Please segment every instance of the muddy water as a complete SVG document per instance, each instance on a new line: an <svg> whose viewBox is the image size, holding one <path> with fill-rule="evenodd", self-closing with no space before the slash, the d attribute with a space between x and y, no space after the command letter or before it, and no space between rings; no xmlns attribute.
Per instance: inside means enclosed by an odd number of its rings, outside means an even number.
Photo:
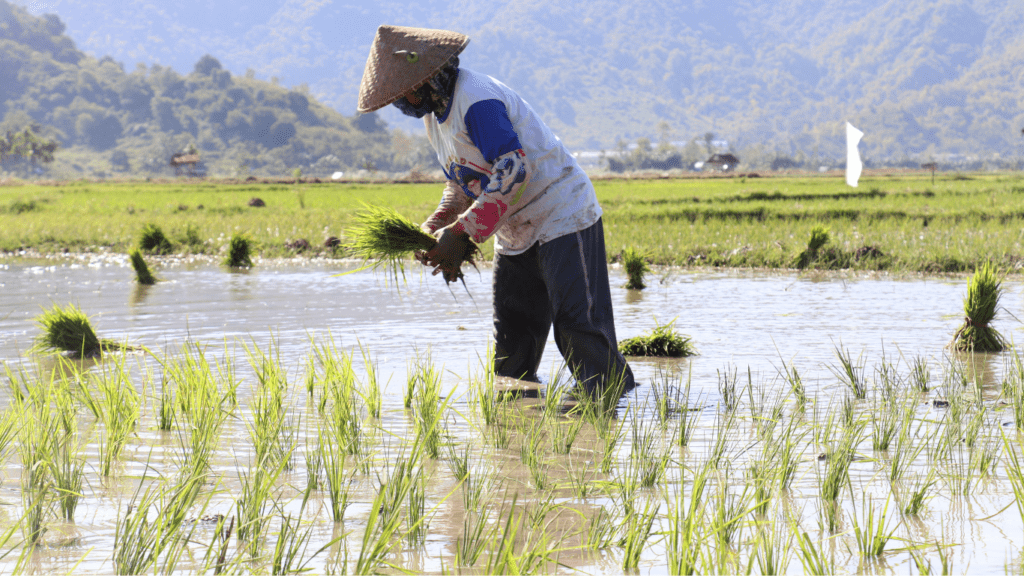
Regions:
<svg viewBox="0 0 1024 576"><path fill-rule="evenodd" d="M410 364L426 357L445 371L445 386L460 413L471 412L463 398L465 380L478 372L490 338L490 270L467 274L465 289L413 271L397 283L375 274L336 264L262 263L250 271L230 272L206 262L169 261L156 271L165 281L153 287L136 286L125 261L113 256L76 262L0 263L0 362L27 363L26 351L37 331L32 321L42 307L73 302L90 315L99 335L172 355L186 340L209 344L212 354L233 357L241 380L239 418L228 422L213 469L224 475L224 492L212 499L208 513L230 514L240 464L248 458L246 346L274 352L294 378L296 413L309 413L301 392L301 376L312 342L331 336L340 348L358 353L357 344L370 353L386 386L384 398L384 427L399 438L412 426L401 400ZM653 418L647 382L665 372L690 379L693 394L704 399L694 452L707 442L716 412L719 374L735 370L761 390L787 389L777 377L782 362L798 368L810 393L822 407L846 392L833 373L837 345L861 357L868 371L884 356L892 361L920 356L930 359L934 379L940 379L948 342L961 319L962 279L898 279L874 276L823 276L782 273L659 271L645 292L624 291L621 270L611 271L618 338L639 335L659 323L674 322L678 331L692 336L701 356L687 360L630 360L641 388L624 402L643 418ZM33 564L42 570L66 570L81 560L80 570L109 573L115 523L147 461L165 472L173 470L175 437L157 431L150 408L129 448L119 480L101 481L93 474L74 525L56 523ZM938 491L927 513L896 533L919 542L939 541L952 545L954 567L987 573L1016 560L1024 540L1015 508L988 519L1013 501L1004 473L1002 480L987 480L967 498ZM439 507L423 549L403 551L400 563L413 570L449 570L463 519L454 498ZM311 551L347 530L359 534L373 496L372 481L357 484L345 526L334 526L319 509ZM508 451L481 446L477 466L499 470L514 483L529 484L515 441ZM791 505L809 528L813 521L817 480L811 463L795 481ZM912 570L909 554L893 554L868 564L840 549L840 565L854 571ZM569 551L560 560L588 572L619 572L619 553L594 554ZM5 526L20 515L17 456L8 459L0 522ZM990 355L969 359L991 398L996 395L1006 355ZM886 494L877 481L878 465L870 460L855 462L850 475L863 493L885 500ZM595 497L582 502L560 495L558 502L579 511L577 516L563 509L554 525L565 524L566 533L608 499ZM284 478L282 497L288 511L298 511L295 495L305 481L301 455L296 469ZM664 572L664 550L656 537L640 563L640 572ZM460 442L479 441L475 421L455 418L448 429ZM429 495L428 508L454 489L455 481L438 472ZM1020 309L1020 284L1008 281L1003 305L1013 312ZM1007 337L1021 340L1019 323L1003 313L999 326ZM551 341L543 364L553 375L560 359ZM358 555L359 538L353 536L348 543L350 559ZM311 563L321 570L337 546ZM933 411L922 397L919 413L925 419ZM580 447L599 443L584 433ZM93 443L86 451L95 462L98 448ZM129 361L151 366L143 355ZM308 432L301 432L299 444L304 447ZM1003 412L995 426L1010 418Z"/></svg>

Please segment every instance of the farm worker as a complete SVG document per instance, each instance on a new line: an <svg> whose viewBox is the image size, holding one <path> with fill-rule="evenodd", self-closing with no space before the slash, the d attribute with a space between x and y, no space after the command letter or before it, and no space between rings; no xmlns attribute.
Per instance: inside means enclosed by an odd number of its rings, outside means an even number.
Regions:
<svg viewBox="0 0 1024 576"><path fill-rule="evenodd" d="M594 395L611 385L621 385L624 392L635 387L632 372L617 347L609 285L600 208L592 183L568 151L524 99L502 83L486 75L459 67L458 57L470 40L464 35L449 31L382 25L377 31L360 86L358 110L364 114L393 104L406 115L424 119L427 135L448 179L438 208L422 227L438 238L438 245L421 258L449 281L458 278L460 265L471 241L479 244L494 235L493 308L496 374L536 382L540 361L552 323L558 349L586 393Z"/></svg>

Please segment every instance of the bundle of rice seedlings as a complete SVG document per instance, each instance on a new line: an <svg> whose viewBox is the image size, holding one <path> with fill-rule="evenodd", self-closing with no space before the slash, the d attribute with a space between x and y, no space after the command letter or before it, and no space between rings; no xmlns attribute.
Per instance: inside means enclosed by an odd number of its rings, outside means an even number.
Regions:
<svg viewBox="0 0 1024 576"><path fill-rule="evenodd" d="M685 357L693 356L697 354L690 337L678 334L674 331L673 327L675 320L665 325L657 325L650 333L627 339L619 342L619 351L626 356Z"/></svg>
<svg viewBox="0 0 1024 576"><path fill-rule="evenodd" d="M157 283L157 278L152 274L139 249L132 249L129 253L131 264L136 274L136 280L139 284L150 285Z"/></svg>
<svg viewBox="0 0 1024 576"><path fill-rule="evenodd" d="M437 243L436 238L420 229L418 225L390 208L377 206L367 206L362 212L356 215L357 226L348 230L350 241L346 248L355 256L363 259L366 268L383 269L397 280L400 272L404 279L404 261L409 254L418 251L430 251ZM473 257L480 250L471 243L460 265L467 263L473 265Z"/></svg>
<svg viewBox="0 0 1024 576"><path fill-rule="evenodd" d="M169 254L172 250L172 246L160 227L152 223L148 223L143 228L140 234L138 245L138 249L149 253L160 254Z"/></svg>
<svg viewBox="0 0 1024 576"><path fill-rule="evenodd" d="M644 281L644 277L646 273L652 271L646 260L648 254L644 251L629 247L622 250L622 260L624 268L628 278L625 288L633 290L642 290L646 288Z"/></svg>
<svg viewBox="0 0 1024 576"><path fill-rule="evenodd" d="M52 351L61 351L85 357L98 355L103 350L113 350L121 348L117 343L109 340L100 340L91 325L87 316L73 304L69 304L65 307L55 304L52 309L46 310L34 320L44 330L36 339L36 344L32 347L31 352Z"/></svg>
<svg viewBox="0 0 1024 576"><path fill-rule="evenodd" d="M229 243L227 256L223 262L224 265L234 268L249 268L253 266L252 261L250 256L252 249L253 240L247 235L243 233L239 233L232 235Z"/></svg>
<svg viewBox="0 0 1024 576"><path fill-rule="evenodd" d="M820 224L816 224L812 229L808 244L806 249L800 253L795 263L796 268L801 269L805 268L816 260L819 254L819 250L825 246L830 240L828 228Z"/></svg>
<svg viewBox="0 0 1024 576"><path fill-rule="evenodd" d="M954 335L952 346L959 351L994 352L1003 350L1007 345L1005 338L998 332L989 326L995 315L1001 293L1001 280L994 265L990 262L978 267L969 282L967 295L964 300L965 319L963 324Z"/></svg>

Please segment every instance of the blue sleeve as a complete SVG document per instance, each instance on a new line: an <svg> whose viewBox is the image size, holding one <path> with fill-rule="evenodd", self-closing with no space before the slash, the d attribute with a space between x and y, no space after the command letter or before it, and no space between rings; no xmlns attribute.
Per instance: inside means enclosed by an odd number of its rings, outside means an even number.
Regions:
<svg viewBox="0 0 1024 576"><path fill-rule="evenodd" d="M492 163L500 156L522 148L518 136L513 127L504 104L494 99L480 101L471 105L465 116L465 122L469 136L474 145L479 149L487 162Z"/></svg>

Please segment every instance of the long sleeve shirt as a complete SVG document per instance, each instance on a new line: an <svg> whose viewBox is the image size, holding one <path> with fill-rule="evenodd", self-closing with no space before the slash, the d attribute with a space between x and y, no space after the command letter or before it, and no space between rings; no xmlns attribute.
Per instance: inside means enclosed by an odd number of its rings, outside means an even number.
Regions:
<svg viewBox="0 0 1024 576"><path fill-rule="evenodd" d="M591 182L572 156L528 104L511 89L491 77L461 68L451 103L442 118L430 113L424 117L427 134L448 179L439 207L424 226L431 231L453 223L479 244L494 234L496 252L511 255L523 252L535 243L541 243L590 227L602 214Z"/></svg>

